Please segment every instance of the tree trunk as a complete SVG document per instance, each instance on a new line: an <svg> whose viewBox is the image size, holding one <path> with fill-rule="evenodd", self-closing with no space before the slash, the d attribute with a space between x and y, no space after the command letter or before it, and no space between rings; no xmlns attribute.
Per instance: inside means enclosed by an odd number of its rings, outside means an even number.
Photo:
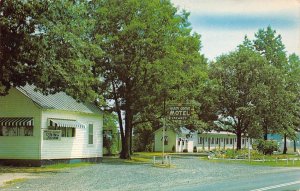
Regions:
<svg viewBox="0 0 300 191"><path fill-rule="evenodd" d="M297 149L296 146L296 140L294 140L294 151L295 153Z"/></svg>
<svg viewBox="0 0 300 191"><path fill-rule="evenodd" d="M286 154L287 152L287 137L285 133L284 136L284 145L283 154Z"/></svg>
<svg viewBox="0 0 300 191"><path fill-rule="evenodd" d="M130 135L130 148L129 146L130 150L130 155L134 154L133 153L132 147L133 143L133 136L132 138L133 133L133 129L131 126Z"/></svg>
<svg viewBox="0 0 300 191"><path fill-rule="evenodd" d="M132 119L133 117L129 107L126 108L125 117L125 136L124 145L122 145L122 151L120 157L122 159L131 159L130 152L131 131L132 131Z"/></svg>
<svg viewBox="0 0 300 191"><path fill-rule="evenodd" d="M125 155L124 153L126 149L125 147L126 143L126 136L124 134L123 122L122 117L121 111L117 95L116 94L116 89L115 84L113 81L112 83L114 96L115 106L118 117L119 124L121 137L121 141L122 145L121 144L122 149L120 153L120 158L122 158L123 159Z"/></svg>
<svg viewBox="0 0 300 191"><path fill-rule="evenodd" d="M268 140L268 127L266 125L264 128L264 140Z"/></svg>
<svg viewBox="0 0 300 191"><path fill-rule="evenodd" d="M240 124L239 126L238 124L236 133L237 137L237 145L236 149L239 150L241 149L241 141L242 137L241 136L242 134Z"/></svg>

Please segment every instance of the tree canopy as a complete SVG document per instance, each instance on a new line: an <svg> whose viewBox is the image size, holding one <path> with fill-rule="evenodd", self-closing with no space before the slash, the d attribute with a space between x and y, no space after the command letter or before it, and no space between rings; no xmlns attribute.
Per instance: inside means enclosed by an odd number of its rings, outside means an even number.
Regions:
<svg viewBox="0 0 300 191"><path fill-rule="evenodd" d="M168 0L123 0L65 1L5 0L0 2L0 95L6 95L11 87L23 86L27 83L32 84L45 94L63 91L80 101L95 101L104 108L117 114L122 141L121 158L130 158L131 141L133 129L138 127L137 132L144 134L140 130L152 131L161 126L161 120L165 115L165 105L171 103L189 103L193 105L195 115L183 125L192 128L220 129L226 127L228 131L236 132L238 139L238 150L241 146L240 141L242 135L257 137L271 133L279 133L291 138L295 137L295 131L299 125L300 97L300 58L295 54L287 55L281 37L270 27L258 30L253 40L247 38L235 51L220 56L209 64L200 52L201 46L200 35L192 32L188 12L178 9ZM180 126L174 122L173 126Z"/></svg>
<svg viewBox="0 0 300 191"><path fill-rule="evenodd" d="M162 105L162 102L172 96L171 89L178 91L188 83L187 79L190 71L202 64L205 59L199 54L200 44L199 35L191 33L190 23L188 21L188 13L184 11L180 13L169 1L155 1L149 0L143 1L130 0L126 1L99 1L96 5L95 15L96 21L96 25L94 33L94 37L100 37L103 39L99 44L105 55L102 59L98 60L95 69L103 78L104 83L99 92L105 92L105 98L114 101L114 110L118 113L123 143L121 158L129 158L130 140L133 126L141 120L145 120L144 114L149 115L154 106ZM121 112L124 111L125 119L125 124L123 124Z"/></svg>

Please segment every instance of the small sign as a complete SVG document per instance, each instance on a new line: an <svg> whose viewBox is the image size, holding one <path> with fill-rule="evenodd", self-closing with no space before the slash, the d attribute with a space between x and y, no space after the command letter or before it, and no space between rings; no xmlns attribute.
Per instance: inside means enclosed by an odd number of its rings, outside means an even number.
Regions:
<svg viewBox="0 0 300 191"><path fill-rule="evenodd" d="M61 140L61 132L62 134L61 130L44 130L43 133L43 140Z"/></svg>
<svg viewBox="0 0 300 191"><path fill-rule="evenodd" d="M173 106L169 106L169 112L168 114L170 119L173 120L187 120L188 118L191 114L191 106L189 105L171 105Z"/></svg>

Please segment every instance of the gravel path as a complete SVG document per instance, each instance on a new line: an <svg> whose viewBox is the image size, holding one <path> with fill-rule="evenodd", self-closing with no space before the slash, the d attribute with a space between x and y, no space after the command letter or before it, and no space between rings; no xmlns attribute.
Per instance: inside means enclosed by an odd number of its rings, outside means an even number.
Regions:
<svg viewBox="0 0 300 191"><path fill-rule="evenodd" d="M202 184L228 179L232 179L242 177L250 177L261 175L265 173L277 173L292 170L288 168L280 168L240 165L234 164L212 163L206 161L200 160L196 157L187 157L183 158L174 158L173 162L177 167L169 169L153 167L151 164L140 164L114 163L104 160L103 163L90 166L70 169L63 172L51 173L44 174L39 178L31 179L27 181L13 185L12 187L3 189L9 191L18 190L31 191L35 190L42 191L91 191L95 190L108 191L126 190L130 191L137 190L141 190L145 191L150 190L170 190L170 188L187 184Z"/></svg>

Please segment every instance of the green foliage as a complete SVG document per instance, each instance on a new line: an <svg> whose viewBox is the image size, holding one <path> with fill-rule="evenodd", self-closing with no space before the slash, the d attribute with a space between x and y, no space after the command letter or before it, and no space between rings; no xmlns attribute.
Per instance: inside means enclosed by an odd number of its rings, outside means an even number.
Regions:
<svg viewBox="0 0 300 191"><path fill-rule="evenodd" d="M211 90L216 96L212 105L212 107L215 111L215 113L221 116L218 121L220 125L217 126L224 130L232 131L236 133L238 138L237 148L241 149L241 133L249 132L253 128L260 128L259 107L255 104L260 101L265 94L261 94L263 88L268 88L268 82L271 77L270 72L272 70L268 65L265 59L264 59L257 53L250 49L243 46L240 46L237 50L228 54L218 57L216 63L212 63L210 67L210 78L214 81L214 85Z"/></svg>
<svg viewBox="0 0 300 191"><path fill-rule="evenodd" d="M12 86L24 86L26 83L33 84L44 93L54 93L60 91L64 91L78 100L87 101L94 101L98 98L103 98L95 94L93 87L99 82L91 69L95 64L94 60L102 56L102 52L100 48L91 43L91 32L94 20L89 15L89 2L83 2L59 1L52 2L46 1L24 1L20 0L14 1L8 0L6 1L1 1L0 12L1 16L0 23L1 32L0 39L0 61L2 66L0 69L0 95L5 95Z"/></svg>
<svg viewBox="0 0 300 191"><path fill-rule="evenodd" d="M264 154L265 155L269 155L273 154L274 151L278 151L279 148L277 143L276 141L268 140L263 140L259 139L261 140L256 140L258 141L257 146L258 151Z"/></svg>
<svg viewBox="0 0 300 191"><path fill-rule="evenodd" d="M119 145L120 139L118 131L118 122L116 114L104 112L104 117L103 126L104 132L107 132L111 133L106 136L107 135L104 135L103 140L103 146L106 150L105 149L107 155L115 154L119 153Z"/></svg>
<svg viewBox="0 0 300 191"><path fill-rule="evenodd" d="M269 133L279 133L287 136L292 139L295 135L295 129L299 124L299 115L297 114L300 110L299 104L299 93L300 91L299 86L300 82L299 75L299 58L294 53L288 58L286 54L285 48L280 35L276 35L276 30L273 30L270 26L265 29L261 29L255 34L255 38L252 43L243 42L246 44L253 50L259 53L262 57L266 59L269 65L272 66L272 70L270 71L271 77L268 82L268 88L263 88L262 91L265 95L257 104L260 108L259 116L262 118L261 123L265 137Z"/></svg>
<svg viewBox="0 0 300 191"><path fill-rule="evenodd" d="M287 60L285 51L285 47L282 41L281 35L277 35L275 30L274 30L269 26L268 25L267 29L259 29L257 33L255 34L255 38L253 41L253 45L254 49L264 56L269 63L277 68L284 68L287 63Z"/></svg>
<svg viewBox="0 0 300 191"><path fill-rule="evenodd" d="M154 137L152 129L150 123L142 123L144 124L137 125L134 130L133 145L134 152L135 151L139 152L144 151L152 151Z"/></svg>
<svg viewBox="0 0 300 191"><path fill-rule="evenodd" d="M203 96L206 103L201 106L208 113L199 117L210 119L219 116L218 123L216 128L229 131L236 133L238 142L237 146L240 150L240 141L241 134L248 134L249 137L260 138L264 135L266 140L268 133L278 133L286 136L292 139L295 137L295 131L300 123L299 113L300 109L299 95L300 89L300 81L299 77L300 65L299 57L293 53L288 60L281 40L281 36L276 34L276 31L269 27L266 29L260 29L255 35L255 39L252 41L245 37L243 44L238 46L237 50L218 57L215 63L210 64L209 71L210 82ZM203 98L196 98L202 102Z"/></svg>
<svg viewBox="0 0 300 191"><path fill-rule="evenodd" d="M0 1L0 61L1 65L0 70L0 95L6 95L11 86L24 85L28 82L33 83L36 74L35 69L37 66L36 62L38 55L37 48L41 40L39 36L35 35L36 29L36 25L40 24L41 14L46 11L46 7L47 3L38 1L23 1L19 0L15 1L12 0Z"/></svg>
<svg viewBox="0 0 300 191"><path fill-rule="evenodd" d="M181 152L186 153L189 151L187 149L182 149L184 150Z"/></svg>
<svg viewBox="0 0 300 191"><path fill-rule="evenodd" d="M96 19L93 40L99 37L104 40L96 41L104 54L103 58L98 60L95 69L103 78L103 83L100 87L100 92L104 91L105 98L109 100L113 99L115 104L112 110L118 112L120 125L122 136L122 147L121 158L130 158L129 154L131 133L133 128L138 124L149 121L156 120L162 116L163 105L163 101L175 97L173 93L184 92L177 97L183 98L191 92L184 88L199 84L199 81L202 77L200 70L195 68L201 68L204 62L203 57L199 54L200 42L198 34L191 34L191 29L188 20L189 13L184 12L180 12L168 1L156 1L148 0L144 1L132 0L127 0L123 1L97 1L94 5L94 11L92 17ZM121 112L125 113L125 124L124 126L121 117ZM122 130L125 125L125 132Z"/></svg>

